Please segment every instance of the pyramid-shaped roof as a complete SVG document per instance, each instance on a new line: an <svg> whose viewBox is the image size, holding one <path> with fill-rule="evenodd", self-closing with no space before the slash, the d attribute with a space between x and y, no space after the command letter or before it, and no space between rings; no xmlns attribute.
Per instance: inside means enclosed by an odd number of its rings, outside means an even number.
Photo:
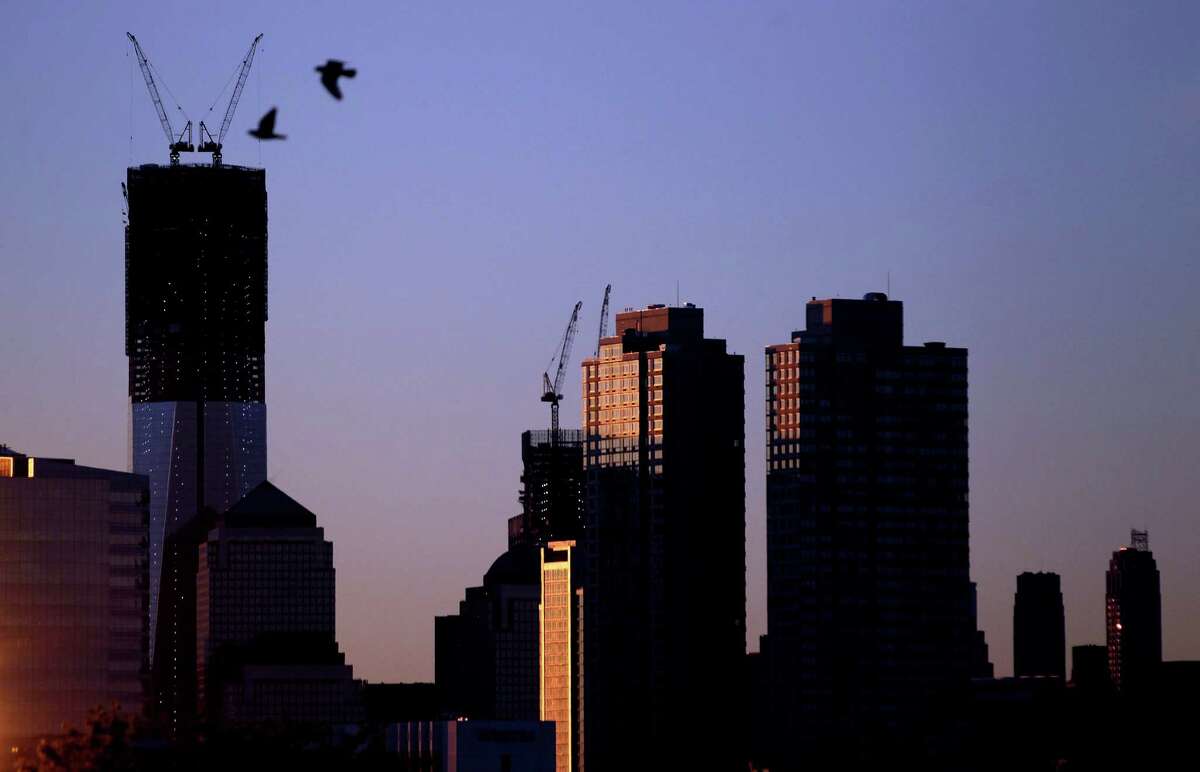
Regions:
<svg viewBox="0 0 1200 772"><path fill-rule="evenodd" d="M264 481L231 507L221 518L227 527L316 527L316 515L268 481Z"/></svg>

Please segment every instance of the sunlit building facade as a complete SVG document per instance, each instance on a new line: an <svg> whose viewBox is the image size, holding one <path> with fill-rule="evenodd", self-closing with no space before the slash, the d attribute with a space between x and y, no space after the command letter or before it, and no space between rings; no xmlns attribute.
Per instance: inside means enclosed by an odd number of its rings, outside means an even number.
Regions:
<svg viewBox="0 0 1200 772"><path fill-rule="evenodd" d="M582 769L582 673L583 591L580 587L575 558L575 541L556 541L548 544L541 552L540 656L540 719L555 723L557 772L577 772Z"/></svg>
<svg viewBox="0 0 1200 772"><path fill-rule="evenodd" d="M704 310L687 303L681 307L654 306L617 313L615 335L601 339L599 356L582 361L582 398L585 439L586 509L582 545L584 604L584 761L591 772L648 768L742 769L737 732L715 732L697 743L696 728L710 725L714 716L728 716L740 700L745 641L745 528L744 357L729 353L724 340L704 337ZM631 731L641 736L636 756L627 740Z"/></svg>
<svg viewBox="0 0 1200 772"><path fill-rule="evenodd" d="M63 722L79 725L92 707L119 702L128 712L139 713L143 705L148 652L146 607L148 578L145 546L148 534L147 482L143 476L76 465L71 460L28 457L0 445L0 739L17 742L37 735L60 732Z"/></svg>
<svg viewBox="0 0 1200 772"><path fill-rule="evenodd" d="M206 506L221 513L266 478L266 414L264 398L265 323L267 318L267 203L264 170L232 166L144 165L127 169L128 223L126 227L126 354L128 358L132 469L150 480L150 625L156 630L165 539Z"/></svg>

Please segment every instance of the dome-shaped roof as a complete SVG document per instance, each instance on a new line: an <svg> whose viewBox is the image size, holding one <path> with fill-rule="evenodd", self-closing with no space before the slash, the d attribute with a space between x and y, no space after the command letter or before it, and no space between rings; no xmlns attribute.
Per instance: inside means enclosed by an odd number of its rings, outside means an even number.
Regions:
<svg viewBox="0 0 1200 772"><path fill-rule="evenodd" d="M539 573L540 565L537 548L532 546L517 546L509 549L495 560L484 576L484 586L494 586L500 584L509 584L536 585L540 583Z"/></svg>

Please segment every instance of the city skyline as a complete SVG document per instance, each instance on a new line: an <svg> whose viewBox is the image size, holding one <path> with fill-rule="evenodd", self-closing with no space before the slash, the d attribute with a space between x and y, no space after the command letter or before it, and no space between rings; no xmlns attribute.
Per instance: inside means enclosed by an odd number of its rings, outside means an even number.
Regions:
<svg viewBox="0 0 1200 772"><path fill-rule="evenodd" d="M811 20L781 7L733 20L737 54L718 54L743 84L766 68L766 98L743 96L750 114L774 126L758 133L724 119L700 119L701 93L684 93L661 115L651 105L674 81L654 78L625 101L609 91L602 74L538 35L528 56L484 46L482 56L518 99L512 117L552 96L568 99L576 118L552 120L550 167L536 162L518 116L494 129L489 146L522 152L498 169L446 161L457 140L408 134L383 171L367 175L327 149L365 141L380 127L342 126L312 105L296 105L317 142L261 150L271 202L272 317L267 326L268 477L314 507L338 549L339 639L363 677L427 681L432 675L432 622L502 549L520 468L514 437L546 421L535 383L572 301L584 299L581 353L589 350L603 285L613 282L615 309L672 300L676 292L704 307L711 327L751 360L783 330L802 327L803 299L888 289L911 310L906 344L949 337L972 351L971 570L997 675L1011 672L1011 577L1030 569L1062 574L1068 646L1104 641L1103 568L1131 526L1151 530L1162 580L1165 659L1195 658L1200 652L1197 545L1187 472L1194 466L1196 354L1189 344L1200 324L1185 290L1199 278L1186 253L1196 225L1181 221L1193 194L1178 186L1194 159L1194 90L1177 66L1178 40L1121 42L1114 16L1081 20L1117 53L1081 69L1096 41L1053 58L1039 100L1021 101L1033 69L1004 84L987 52L966 83L933 75L935 67L965 60L948 27L934 25L924 59L913 39L872 27L949 94L950 126L978 130L968 146L890 153L884 137L862 128L869 95L842 94L820 119L821 103L779 102L793 85L817 95L840 79L791 79L787 48L808 23L841 30L835 11ZM99 93L80 108L112 131L97 151L64 159L58 131L21 112L14 151L1 160L5 180L28 180L3 192L0 256L12 274L1 296L5 361L0 390L28 398L0 415L0 441L35 456L68 456L90 465L124 470L128 421L121 353L121 251L118 184L128 163L164 163L149 104L122 49L124 26L133 26L171 86L199 110L257 30L264 29L262 99L292 87L283 74L321 42L308 15L292 27L250 12L230 31L169 30L164 13L147 9L144 23L80 11L64 37L101 62L93 74L50 61L34 84L76 80ZM760 367L746 370L748 637L752 649L765 627L765 558ZM836 184L834 165L815 152L788 150L776 175L754 141L795 145L790 131L814 140L847 120L858 128L871 160L909 182L871 186L869 164L849 169L865 188ZM1145 57L1156 87L1136 100L1162 99L1151 123L1112 113L1108 129L1080 117L1102 107L1099 82L1118 72L1118 56ZM718 44L718 19L687 23L674 47L640 35L627 44L632 57L657 51L676 76L703 43ZM968 118L969 90L998 88L997 105L1023 106L1013 128L1028 156L1005 149L1001 131ZM996 10L1000 29L1044 63L1068 20L1046 9L1047 39ZM24 73L52 30L17 11L16 29L27 34L4 52L6 68ZM425 133L468 109L417 84L411 104ZM374 99L403 78L403 66L351 50L371 64L352 86ZM573 145L574 121L599 116L608 131L626 117L649 121L664 120L609 146L600 128ZM629 165L603 174L587 167L623 155L665 158L655 170L676 182L656 187ZM79 184L60 193L76 218L65 227L47 212L66 160ZM921 115L889 97L904 142L922 137ZM1081 71L1089 74L1072 109L1040 114ZM539 64L562 56L571 77L534 89ZM507 173L522 174L530 208L500 201ZM259 166L259 149L241 138L226 150L227 162ZM563 426L578 426L578 374L570 367ZM441 73L452 93L487 68L478 62ZM451 40L457 53L488 39L475 20ZM727 131L739 141L704 163L696 153ZM792 186L812 184L811 165L833 201L822 205ZM1125 74L1105 84L1130 100L1143 83ZM933 97L899 74L888 85L933 104ZM701 135L671 156L672 139L691 122ZM1151 175L1165 144L1186 162ZM466 471L478 485L453 489L441 468ZM239 122L250 124L258 106L253 77ZM1136 30L1161 32L1163 19L1131 13ZM976 10L955 18L977 35L988 14ZM1119 149L1134 156L1103 170L1093 162ZM847 143L829 137L837 162L853 163ZM886 62L868 56L857 64L878 79ZM406 624L388 627L372 612L382 606ZM620 65L614 83L632 87L633 66ZM954 157L931 171L919 169L940 151ZM199 67L187 65L210 44L220 48ZM1083 195L1084 181L1122 193ZM484 234L480 242L449 232L469 226ZM598 93L582 97L568 85L581 79ZM481 402L474 384L486 370L488 399ZM420 17L408 22L444 29L445 19ZM1082 148L1060 146L1087 125ZM1113 211L1132 189L1138 209ZM127 159L125 108L136 139ZM602 30L586 40L597 46L616 40ZM500 101L471 105L503 117ZM704 68L697 76L715 86L724 77ZM737 183L741 155L752 182ZM637 205L618 203L629 186ZM366 181L374 200L352 190ZM911 197L938 204L927 213ZM1055 216L1036 214L1051 201Z"/></svg>

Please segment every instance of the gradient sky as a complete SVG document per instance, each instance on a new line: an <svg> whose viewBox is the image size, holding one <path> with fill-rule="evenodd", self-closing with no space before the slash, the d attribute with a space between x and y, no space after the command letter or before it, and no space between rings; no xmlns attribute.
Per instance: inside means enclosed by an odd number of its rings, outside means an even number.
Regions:
<svg viewBox="0 0 1200 772"><path fill-rule="evenodd" d="M615 309L683 298L705 307L707 331L747 356L748 608L752 649L766 626L762 349L801 325L809 296L855 296L887 286L906 304L906 341L942 340L970 348L972 575L979 584L980 616L999 675L1011 672L1011 610L1017 572L1052 569L1063 574L1068 644L1103 642L1104 568L1132 526L1147 527L1162 576L1166 658L1200 658L1200 449L1200 217L1200 5L1191 2L813 3L182 3L4 2L0 55L6 84L0 182L0 440L31 454L72 456L87 464L126 469L128 424L123 328L122 180L129 163L166 162L165 142L123 33L132 30L193 119L219 124L224 103L205 113L258 31L266 33L225 151L226 162L266 166L270 213L270 308L267 373L270 478L316 512L335 548L339 640L359 675L374 680L432 679L433 615L450 612L505 546L505 519L517 511L520 431L548 424L538 382L576 299L585 302L577 353L592 349L603 285L612 282ZM340 104L321 91L312 67L330 56L360 68ZM287 142L259 146L244 133L273 104ZM578 367L571 367L563 416L578 426Z"/></svg>

